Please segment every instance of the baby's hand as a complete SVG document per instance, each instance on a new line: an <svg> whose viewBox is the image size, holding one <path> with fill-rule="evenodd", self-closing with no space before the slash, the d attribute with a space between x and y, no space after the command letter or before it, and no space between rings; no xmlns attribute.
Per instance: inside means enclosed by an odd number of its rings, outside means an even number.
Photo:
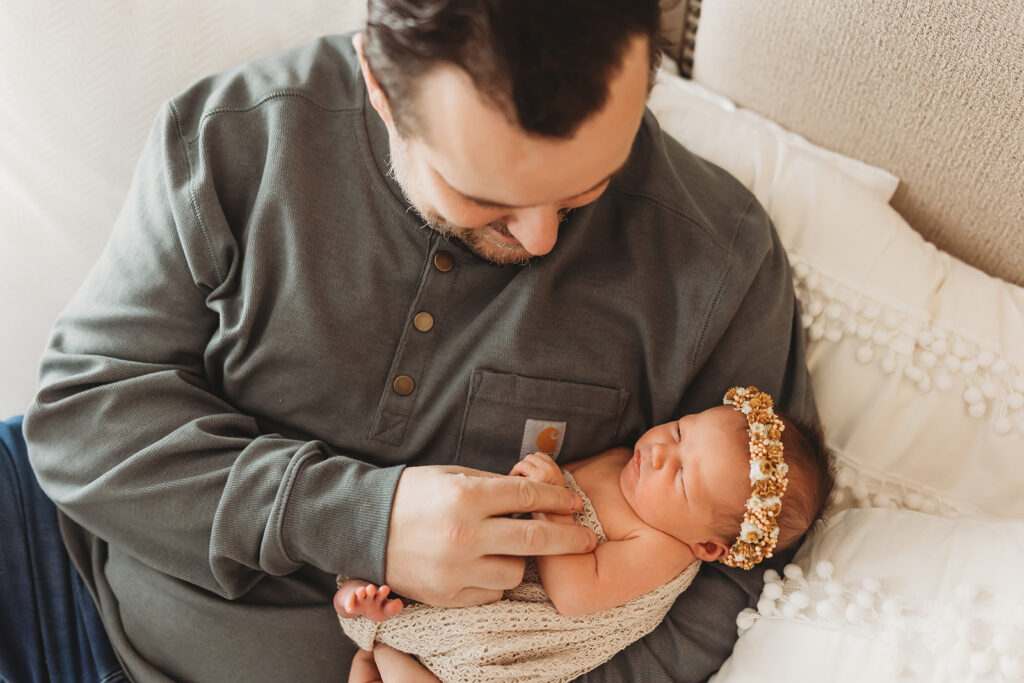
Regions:
<svg viewBox="0 0 1024 683"><path fill-rule="evenodd" d="M528 455L514 466L510 472L510 476L523 476L533 481L561 486L565 486L565 479L557 463L548 455L541 452L537 452Z"/></svg>

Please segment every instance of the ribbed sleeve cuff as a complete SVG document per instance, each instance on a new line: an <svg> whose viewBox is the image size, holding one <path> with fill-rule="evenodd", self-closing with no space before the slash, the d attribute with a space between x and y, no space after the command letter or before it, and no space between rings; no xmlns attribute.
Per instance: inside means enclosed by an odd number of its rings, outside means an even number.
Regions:
<svg viewBox="0 0 1024 683"><path fill-rule="evenodd" d="M323 459L313 456L297 466L280 528L282 545L291 560L311 565L329 573L339 573L381 584L385 582L385 558L393 497L404 466L381 468L344 456L334 456Z"/></svg>

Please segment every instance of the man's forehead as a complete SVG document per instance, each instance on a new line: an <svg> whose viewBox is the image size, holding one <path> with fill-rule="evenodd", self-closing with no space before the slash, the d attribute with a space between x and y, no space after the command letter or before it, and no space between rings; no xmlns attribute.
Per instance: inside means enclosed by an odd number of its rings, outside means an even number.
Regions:
<svg viewBox="0 0 1024 683"><path fill-rule="evenodd" d="M557 202L584 193L605 179L626 161L641 120L646 99L646 60L632 65L636 83L624 78L613 79L608 102L604 108L584 121L570 139L560 139L528 134L511 121L498 104L477 89L469 75L452 65L439 65L426 74L417 90L415 110L418 132L409 146L451 186L465 195L511 206L534 206Z"/></svg>

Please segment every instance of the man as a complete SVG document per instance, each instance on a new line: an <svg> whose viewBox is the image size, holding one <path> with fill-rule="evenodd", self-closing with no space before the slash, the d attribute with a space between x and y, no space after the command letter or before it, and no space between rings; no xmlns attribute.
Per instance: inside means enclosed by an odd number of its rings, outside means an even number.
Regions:
<svg viewBox="0 0 1024 683"><path fill-rule="evenodd" d="M367 31L352 37L335 36L204 79L167 103L146 145L124 209L102 258L56 325L42 368L41 389L24 422L29 454L44 491L56 502L69 553L97 601L105 630L128 676L138 681L333 681L343 677L353 654L330 609L335 573L366 578L413 599L449 606L483 604L519 582L525 555L588 551L596 543L591 532L507 516L532 510L568 512L579 502L564 489L498 476L543 440L563 463L633 441L647 426L711 405L732 384L757 384L797 416L814 412L786 258L764 211L736 181L664 136L644 106L656 53L657 1L509 0L490 2L371 0ZM659 629L586 677L588 681L701 680L718 668L735 639L734 617L759 591L759 577L708 565Z"/></svg>

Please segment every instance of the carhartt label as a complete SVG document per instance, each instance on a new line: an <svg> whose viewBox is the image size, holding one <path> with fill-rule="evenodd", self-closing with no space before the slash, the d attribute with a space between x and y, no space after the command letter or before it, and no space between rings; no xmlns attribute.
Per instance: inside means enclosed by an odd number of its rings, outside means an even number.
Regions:
<svg viewBox="0 0 1024 683"><path fill-rule="evenodd" d="M567 423L532 419L527 419L525 426L520 456L521 460L528 454L536 452L545 452L555 460L557 460L563 444Z"/></svg>

